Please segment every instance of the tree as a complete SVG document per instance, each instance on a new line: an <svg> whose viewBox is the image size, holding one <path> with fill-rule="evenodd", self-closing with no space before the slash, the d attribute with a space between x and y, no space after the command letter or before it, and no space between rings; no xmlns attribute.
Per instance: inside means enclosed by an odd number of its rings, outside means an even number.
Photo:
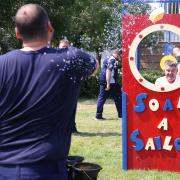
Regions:
<svg viewBox="0 0 180 180"><path fill-rule="evenodd" d="M11 0L1 0L0 3L0 13L1 11L0 18L0 53L4 53L12 49L12 47L17 47L21 44L15 39L14 26L13 18L17 5L18 7L18 2L19 1L15 2Z"/></svg>
<svg viewBox="0 0 180 180"><path fill-rule="evenodd" d="M113 5L112 7L111 5L111 18L109 18L109 20L105 25L104 33L105 33L106 40L104 44L104 49L114 49L118 48L121 49L122 45L121 43L122 41L121 31L122 27L121 28L122 15L125 15L122 13L133 14L148 14L146 13L150 10L150 6L147 3L137 2L134 1L134 3L126 3L122 4L119 0L114 0Z"/></svg>
<svg viewBox="0 0 180 180"><path fill-rule="evenodd" d="M68 9L72 6L75 1L76 0L55 0L51 1L47 0L15 0L17 1L9 0L1 0L0 3L0 10L1 14L0 19L0 53L4 53L12 49L12 48L16 48L21 47L21 42L17 41L15 37L14 29L14 25L13 18L18 8L23 5L29 3L36 3L42 5L47 11L54 26L56 30L56 32L63 32L64 29L68 29L66 26L66 21L64 20L60 20L65 18L66 13L69 13Z"/></svg>
<svg viewBox="0 0 180 180"><path fill-rule="evenodd" d="M18 8L22 5L28 3L37 3L43 6L47 10L54 28L55 30L54 40L53 42L56 46L60 38L67 37L74 45L78 47L82 47L90 51L94 51L98 54L103 50L104 36L103 31L104 33L104 26L110 16L111 12L109 8L112 4L112 0L67 0L51 0L53 1L45 0L19 0L15 1L9 0L1 0L0 5L1 16L0 23L1 21L0 27L4 29L1 32L1 34L6 40L4 40L1 37L0 44L3 52L7 51L12 47L18 46L14 34L14 25L12 21L12 18L15 14Z"/></svg>
<svg viewBox="0 0 180 180"><path fill-rule="evenodd" d="M1 51L4 52L13 48L20 47L21 43L15 39L14 30L14 24L12 18L15 14L17 10L21 5L29 3L36 3L42 5L47 11L50 17L53 26L55 30L53 45L57 46L59 39L66 37L76 46L80 48L84 48L87 50L96 52L97 56L100 60L101 51L102 52L106 49L112 49L121 47L121 13L122 7L121 0L50 0L18 0L14 1L10 0L0 0L0 10L1 14L0 19L0 43ZM128 12L133 13L145 13L148 8L146 4L144 5L136 3L132 5L126 4L124 6Z"/></svg>
<svg viewBox="0 0 180 180"><path fill-rule="evenodd" d="M84 48L87 50L96 52L98 60L99 58L99 61L101 57L100 54L104 49L103 50L103 45L105 41L104 30L105 25L111 15L111 10L110 6L112 6L113 2L114 1L106 0L79 0L74 3L70 10L74 13L67 15L67 18L69 23L69 27L70 31L69 32L65 32L65 36L66 36L72 41L75 46Z"/></svg>

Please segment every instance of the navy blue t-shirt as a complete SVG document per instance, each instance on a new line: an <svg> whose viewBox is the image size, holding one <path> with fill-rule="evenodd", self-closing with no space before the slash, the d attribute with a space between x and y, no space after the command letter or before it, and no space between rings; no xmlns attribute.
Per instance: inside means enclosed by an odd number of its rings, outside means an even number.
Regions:
<svg viewBox="0 0 180 180"><path fill-rule="evenodd" d="M40 160L58 160L65 159L68 155L70 144L72 123L75 112L74 110L77 104L80 81L94 71L96 62L94 58L80 50L75 48L58 49L48 48L43 48L37 51L27 52L20 50L15 50L4 55L0 56L0 164L19 164L36 162Z"/></svg>
<svg viewBox="0 0 180 180"><path fill-rule="evenodd" d="M112 71L113 73L113 78L115 83L119 83L117 82L118 78L118 65L116 59L112 56L108 58L106 58L103 62L103 64L100 75L100 83L102 84L106 84L106 70L108 69Z"/></svg>

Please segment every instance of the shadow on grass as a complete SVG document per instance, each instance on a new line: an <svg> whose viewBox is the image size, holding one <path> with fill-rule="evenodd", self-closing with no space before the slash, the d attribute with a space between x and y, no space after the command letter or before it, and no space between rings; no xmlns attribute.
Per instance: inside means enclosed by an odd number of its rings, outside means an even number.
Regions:
<svg viewBox="0 0 180 180"><path fill-rule="evenodd" d="M99 136L103 137L116 136L122 136L122 134L120 133L106 132L108 133L96 133L84 132L80 132L78 133L73 133L73 135L78 136L86 137Z"/></svg>

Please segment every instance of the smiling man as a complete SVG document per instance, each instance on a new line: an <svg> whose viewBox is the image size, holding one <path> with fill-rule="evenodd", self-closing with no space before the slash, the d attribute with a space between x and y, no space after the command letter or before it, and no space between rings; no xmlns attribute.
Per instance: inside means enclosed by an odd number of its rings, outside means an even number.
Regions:
<svg viewBox="0 0 180 180"><path fill-rule="evenodd" d="M177 67L177 63L173 61L169 60L166 60L165 63L164 68L164 72L165 76L161 77L156 80L155 85L162 87L166 87L173 84L177 82L180 82L180 76L177 76L178 69Z"/></svg>

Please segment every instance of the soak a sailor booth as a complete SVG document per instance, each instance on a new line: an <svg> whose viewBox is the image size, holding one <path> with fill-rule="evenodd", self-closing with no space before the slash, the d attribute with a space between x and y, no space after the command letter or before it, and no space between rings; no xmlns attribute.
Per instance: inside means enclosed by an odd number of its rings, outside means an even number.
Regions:
<svg viewBox="0 0 180 180"><path fill-rule="evenodd" d="M137 67L137 57L136 55L138 46L145 37L151 33L161 31L169 31L175 33L180 36L180 14L165 14L163 18L156 22L152 22L147 15L125 15L122 19L122 37L123 52L122 56L123 74L123 110L122 115L123 123L122 121L123 131L123 170L134 169L150 169L174 171L180 171L180 99L180 83L175 83L169 86L158 86L148 81L142 76Z"/></svg>

